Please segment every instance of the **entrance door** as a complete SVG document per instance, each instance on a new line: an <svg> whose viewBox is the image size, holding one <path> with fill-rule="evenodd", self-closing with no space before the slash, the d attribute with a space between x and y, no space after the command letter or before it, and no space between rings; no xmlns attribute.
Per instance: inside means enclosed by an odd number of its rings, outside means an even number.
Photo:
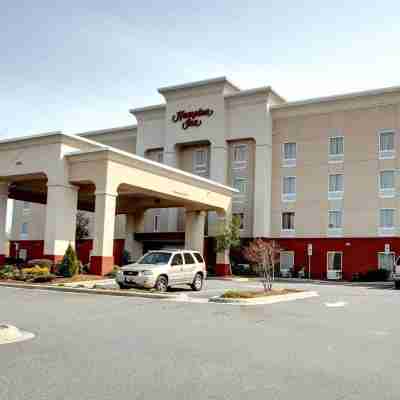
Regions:
<svg viewBox="0 0 400 400"><path fill-rule="evenodd" d="M294 265L294 251L282 251L280 254L280 273L282 277L289 277Z"/></svg>
<svg viewBox="0 0 400 400"><path fill-rule="evenodd" d="M331 251L327 252L327 279L330 280L338 280L342 279L342 265L343 253L341 252L334 251Z"/></svg>

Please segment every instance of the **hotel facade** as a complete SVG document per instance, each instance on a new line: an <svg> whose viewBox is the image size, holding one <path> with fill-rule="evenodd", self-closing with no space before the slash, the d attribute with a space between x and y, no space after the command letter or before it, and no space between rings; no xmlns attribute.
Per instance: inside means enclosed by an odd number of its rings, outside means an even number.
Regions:
<svg viewBox="0 0 400 400"><path fill-rule="evenodd" d="M78 188L78 200L73 209L85 210L90 219L90 239L76 245L84 261L101 256L100 240L108 241L107 261L100 261L94 272L105 273L114 261L118 263L124 247L136 258L145 250L169 247L195 247L203 250L209 264L216 264L219 275L227 273L228 254L214 255L212 239L216 234L219 219L233 214L240 218L243 243L254 237L277 240L282 248L281 268L310 269L313 279L352 279L355 274L378 268L390 268L394 255L400 251L399 189L400 121L400 88L389 88L289 103L270 87L242 90L224 77L158 89L165 100L163 104L129 110L137 119L137 125L70 135L57 134L63 148L61 157L66 163L68 185ZM3 198L14 198L12 227L10 235L10 254L31 258L62 255L61 250L50 250L46 241L58 211L49 212L48 208L71 204L61 196L61 204L49 204L49 176L39 175L39 169L34 166L24 169L24 151L27 158L34 157L44 148L42 136L0 142L0 179L3 183ZM106 204L103 213L108 225L113 225L113 233L102 234L98 219L101 192L98 187L99 179L87 176L93 157L101 152L114 155L122 165L113 172L119 179L113 190L116 206ZM159 182L152 176L153 186L146 186L146 178L136 171L128 182L124 181L126 161L119 159L131 156L147 170L155 170L170 180ZM209 193L209 197L220 196L219 202L199 200ZM191 183L182 190L175 182L188 179ZM65 211L60 224L75 217ZM72 230L61 249L74 237ZM193 194L197 187L204 189L205 193ZM10 169L8 163L15 163L7 175L4 171Z"/></svg>

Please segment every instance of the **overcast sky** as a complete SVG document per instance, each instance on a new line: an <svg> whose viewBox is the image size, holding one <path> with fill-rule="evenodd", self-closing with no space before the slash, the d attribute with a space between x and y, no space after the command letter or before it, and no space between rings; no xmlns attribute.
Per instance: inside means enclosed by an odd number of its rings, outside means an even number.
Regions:
<svg viewBox="0 0 400 400"><path fill-rule="evenodd" d="M225 75L242 88L270 85L280 94L289 100L294 100L381 87L400 85L400 56L399 1L336 1L326 2L319 0L306 1L228 0L170 1L101 0L37 1L1 0L0 33L0 138L58 130L73 133L134 123L134 118L127 112L130 108L163 102L156 89L163 86Z"/></svg>

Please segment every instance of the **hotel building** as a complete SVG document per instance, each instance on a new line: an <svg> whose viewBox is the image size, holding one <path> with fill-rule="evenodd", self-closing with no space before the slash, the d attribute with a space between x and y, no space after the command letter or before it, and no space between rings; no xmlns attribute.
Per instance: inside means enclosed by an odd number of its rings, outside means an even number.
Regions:
<svg viewBox="0 0 400 400"><path fill-rule="evenodd" d="M311 277L321 279L352 279L353 275L374 268L389 268L393 257L400 249L399 193L400 127L400 87L395 87L294 102L287 101L270 87L241 90L224 77L158 89L165 103L129 110L137 121L136 125L70 135L68 141L81 141L85 145L71 146L71 153L63 152L71 164L73 157L84 157L75 153L94 154L97 147L126 155L134 155L149 168L164 168L164 174L184 171L193 186L209 184L208 191L212 194L221 191L228 197L224 205L204 202L202 207L193 207L199 199L186 200L188 193L176 188L173 195L181 201L166 201L160 188L142 188L148 199L141 207L140 227L134 222L128 209L118 203L135 202L136 197L122 196L127 190L122 184L116 190L118 198L113 233L107 236L107 241L114 239L113 252L117 263L124 247L137 256L144 250L171 247L189 246L188 229L193 223L190 212L200 213L200 228L207 240L195 243L204 250L208 263L216 263L220 274L226 273L226 254L223 262L215 259L212 241L222 209L240 217L242 241L257 237L277 240L282 247L281 268L311 269ZM7 175L0 170L0 179L8 184L8 198L15 198L10 246L11 253L34 259L50 253L45 248L46 226L50 224L43 187L38 189L42 196L35 196L35 181L38 170L32 169L21 174L14 170ZM91 237L97 240L94 204L84 193L92 181L69 176L68 183L79 187L78 209L85 210L89 216ZM21 145L32 146L33 137L22 140L0 142L0 155L19 149L8 161L23 161ZM94 245L88 240L77 247L86 262ZM129 185L136 187L134 175ZM122 166L116 174L125 174Z"/></svg>

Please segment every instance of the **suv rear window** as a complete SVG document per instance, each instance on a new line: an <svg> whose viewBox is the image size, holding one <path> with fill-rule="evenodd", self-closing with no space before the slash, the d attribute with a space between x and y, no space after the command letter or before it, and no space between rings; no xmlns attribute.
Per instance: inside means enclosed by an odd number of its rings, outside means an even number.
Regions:
<svg viewBox="0 0 400 400"><path fill-rule="evenodd" d="M195 261L193 257L190 253L186 253L185 251L184 256L185 264L194 264L195 262Z"/></svg>
<svg viewBox="0 0 400 400"><path fill-rule="evenodd" d="M195 257L199 263L203 263L204 261L202 257L199 253L193 253Z"/></svg>

